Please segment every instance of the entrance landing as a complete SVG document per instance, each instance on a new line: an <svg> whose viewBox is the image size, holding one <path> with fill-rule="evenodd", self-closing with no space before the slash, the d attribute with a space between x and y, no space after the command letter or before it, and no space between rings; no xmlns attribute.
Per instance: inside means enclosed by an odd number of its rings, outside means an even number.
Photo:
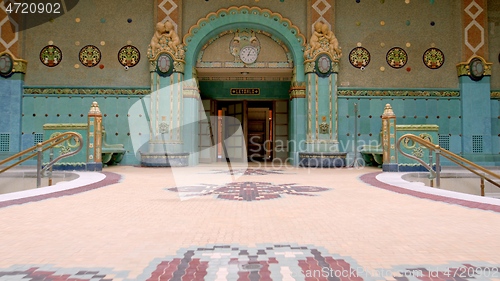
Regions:
<svg viewBox="0 0 500 281"><path fill-rule="evenodd" d="M249 168L235 166L230 172L222 165L174 168L153 168L122 166L105 168L106 173L121 176L121 180L109 185L79 193L0 208L2 227L0 238L0 280L319 280L499 280L498 256L500 227L500 213L407 195L376 187L380 181L364 182L363 177L380 173L380 169L371 167L360 169L338 168L322 168L266 167L251 163Z"/></svg>

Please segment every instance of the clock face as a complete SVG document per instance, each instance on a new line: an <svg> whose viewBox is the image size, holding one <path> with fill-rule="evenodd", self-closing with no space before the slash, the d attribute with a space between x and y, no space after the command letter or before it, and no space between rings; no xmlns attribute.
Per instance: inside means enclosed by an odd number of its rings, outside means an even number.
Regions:
<svg viewBox="0 0 500 281"><path fill-rule="evenodd" d="M316 61L318 74L322 75L321 76L329 74L331 69L331 64L332 62L329 56L325 55L321 55Z"/></svg>
<svg viewBox="0 0 500 281"><path fill-rule="evenodd" d="M5 77L9 76L12 72L13 66L13 61L12 57L8 54L2 54L4 55L0 56L0 75Z"/></svg>
<svg viewBox="0 0 500 281"><path fill-rule="evenodd" d="M475 58L471 60L469 65L470 75L471 79L477 81L481 80L484 74L484 69L485 71L484 65L482 60L478 58Z"/></svg>
<svg viewBox="0 0 500 281"><path fill-rule="evenodd" d="M257 50L255 47L251 46L244 46L240 51L240 58L244 63L249 64L253 63L256 61L258 54Z"/></svg>
<svg viewBox="0 0 500 281"><path fill-rule="evenodd" d="M173 67L172 58L167 54L164 53L160 55L157 60L157 70L158 74L162 76L166 76L170 74L172 71Z"/></svg>

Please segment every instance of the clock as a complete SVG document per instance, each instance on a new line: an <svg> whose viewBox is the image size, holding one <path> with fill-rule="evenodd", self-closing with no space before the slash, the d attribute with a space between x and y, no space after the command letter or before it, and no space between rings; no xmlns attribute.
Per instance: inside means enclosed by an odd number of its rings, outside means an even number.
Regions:
<svg viewBox="0 0 500 281"><path fill-rule="evenodd" d="M173 61L172 57L169 54L163 53L158 56L157 61L157 65L156 69L158 74L163 77L169 76L172 73L173 69Z"/></svg>
<svg viewBox="0 0 500 281"><path fill-rule="evenodd" d="M256 47L252 46L244 46L240 51L239 58L240 56L241 61L245 63L246 64L251 64L255 62L257 58L258 54L258 51Z"/></svg>
<svg viewBox="0 0 500 281"><path fill-rule="evenodd" d="M321 76L327 76L330 74L331 70L332 62L329 56L325 54L321 55L317 58L316 63L317 74Z"/></svg>
<svg viewBox="0 0 500 281"><path fill-rule="evenodd" d="M482 79L484 75L485 67L484 63L481 59L476 57L477 58L473 58L469 63L469 75L472 80L477 81L481 80Z"/></svg>
<svg viewBox="0 0 500 281"><path fill-rule="evenodd" d="M4 53L4 54L0 56L0 76L7 77L11 75L12 74L13 66L13 58L8 53Z"/></svg>

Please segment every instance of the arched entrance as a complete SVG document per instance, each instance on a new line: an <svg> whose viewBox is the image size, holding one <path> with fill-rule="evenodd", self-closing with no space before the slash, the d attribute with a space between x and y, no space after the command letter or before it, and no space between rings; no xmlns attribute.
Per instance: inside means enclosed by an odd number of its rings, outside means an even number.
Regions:
<svg viewBox="0 0 500 281"><path fill-rule="evenodd" d="M248 122L257 121L248 118L263 118L255 116L266 115L274 120L278 118L286 119L287 139L297 139L301 134L301 129L293 129L288 127L298 126L295 118L304 114L305 107L302 101L293 100L288 103L290 87L304 81L304 65L303 50L305 46L305 38L296 27L287 19L266 9L255 7L242 6L218 10L199 20L196 26L191 27L188 34L184 36L183 42L186 46L184 79L218 76L210 86L200 78L198 82L206 113L217 114L221 110L238 117L244 126L245 137L247 142L250 134L254 133ZM248 75L255 76L257 72L261 76L269 77L273 72L279 76L278 68L268 65L255 63L240 56L240 61L237 57L234 63L223 66L219 64L207 65L200 69L200 57L210 44L228 34L235 38L234 34L242 31L250 33L255 33L272 38L285 49L290 62L289 79L276 78L286 83L276 83L271 86L270 82L255 83L246 77L239 78L234 76ZM199 103L192 98L186 98L184 104L184 112L191 112L184 115L184 122L187 124L199 119L199 115L190 113L204 114L197 108ZM185 149L192 152L202 142L203 134L185 131ZM219 89L219 93L214 97L204 93L204 88ZM284 89L277 95L261 90L270 87L274 89L280 87ZM248 94L255 90L263 93L259 97ZM269 128L263 133L272 134ZM206 100L210 99L216 100L215 104ZM206 106L211 106L211 110L207 110ZM246 46L240 45L242 50ZM243 93L240 97L237 93ZM281 115L275 116L276 112ZM215 134L220 132L211 131Z"/></svg>

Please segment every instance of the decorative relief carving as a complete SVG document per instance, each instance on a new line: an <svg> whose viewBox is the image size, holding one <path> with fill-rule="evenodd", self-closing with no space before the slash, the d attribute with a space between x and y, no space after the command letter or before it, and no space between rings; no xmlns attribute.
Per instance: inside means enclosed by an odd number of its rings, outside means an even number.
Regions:
<svg viewBox="0 0 500 281"><path fill-rule="evenodd" d="M173 24L169 21L164 22L166 23L158 22L156 25L156 29L154 34L151 40L148 50L148 58L153 59L161 52L166 52L170 54L176 61L183 61L185 54L184 46L181 42L179 37L175 31Z"/></svg>
<svg viewBox="0 0 500 281"><path fill-rule="evenodd" d="M310 39L306 49L304 53L304 57L306 61L315 59L317 55L321 53L325 53L329 54L333 61L338 61L342 55L341 47L339 47L339 43L334 33L330 29L328 25L321 22L316 22L314 26L314 31Z"/></svg>

